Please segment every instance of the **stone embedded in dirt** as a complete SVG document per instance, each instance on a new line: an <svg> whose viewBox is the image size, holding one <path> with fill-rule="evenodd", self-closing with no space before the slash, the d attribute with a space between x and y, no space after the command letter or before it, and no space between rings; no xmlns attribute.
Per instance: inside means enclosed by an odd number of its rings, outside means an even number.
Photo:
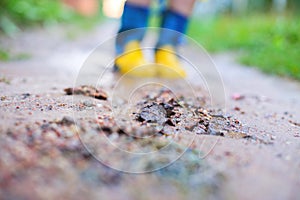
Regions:
<svg viewBox="0 0 300 200"><path fill-rule="evenodd" d="M99 130L109 134L112 134L113 132L112 128L108 126L101 126L103 127L99 127Z"/></svg>
<svg viewBox="0 0 300 200"><path fill-rule="evenodd" d="M227 127L229 127L229 121L225 118L223 116L221 117L214 117L209 121L208 130L208 134L213 135L225 136L225 132L227 131L223 130Z"/></svg>
<svg viewBox="0 0 300 200"><path fill-rule="evenodd" d="M172 126L164 126L162 130L161 129L160 133L166 136L172 135L178 133L178 132L177 128L176 128Z"/></svg>
<svg viewBox="0 0 300 200"><path fill-rule="evenodd" d="M167 114L167 113L165 109L162 105L155 103L157 102L152 102L141 109L141 111L138 116L137 119L138 121L150 123L156 123L160 125L164 124L167 120L166 116Z"/></svg>
<svg viewBox="0 0 300 200"><path fill-rule="evenodd" d="M4 101L8 98L5 96L1 96L0 99L2 101Z"/></svg>
<svg viewBox="0 0 300 200"><path fill-rule="evenodd" d="M75 124L75 122L73 118L68 116L65 116L61 119L63 120L58 121L57 124L68 126L70 126L74 124Z"/></svg>
<svg viewBox="0 0 300 200"><path fill-rule="evenodd" d="M82 104L87 107L91 107L95 106L92 101L88 100L87 101L83 101Z"/></svg>
<svg viewBox="0 0 300 200"><path fill-rule="evenodd" d="M289 119L289 123L290 123L295 126L300 126L300 123L290 120Z"/></svg>
<svg viewBox="0 0 300 200"><path fill-rule="evenodd" d="M64 90L67 95L71 95L73 94L78 95L82 95L92 97L101 100L107 100L107 93L101 89L98 89L92 86L82 85L84 86L81 86L73 88L65 88Z"/></svg>
<svg viewBox="0 0 300 200"><path fill-rule="evenodd" d="M167 125L175 127L176 126L176 122L173 122L175 121L171 119L167 119L166 124L169 124Z"/></svg>
<svg viewBox="0 0 300 200"><path fill-rule="evenodd" d="M249 137L249 135L245 133L241 132L232 131L228 131L226 132L225 133L225 137L228 137L236 139L245 138Z"/></svg>
<svg viewBox="0 0 300 200"><path fill-rule="evenodd" d="M190 120L189 120L184 123L184 126L185 130L191 131L192 132L199 124L198 120L196 119L192 120L194 119Z"/></svg>
<svg viewBox="0 0 300 200"><path fill-rule="evenodd" d="M244 128L240 122L239 120L230 117L226 117L221 115L211 115L213 116L209 123L208 129L208 133L212 135L218 135L226 137L238 139L243 138L251 138L251 136L246 133Z"/></svg>
<svg viewBox="0 0 300 200"><path fill-rule="evenodd" d="M167 102L165 103L161 103L161 104L165 109L167 113L166 112L167 117L171 117L171 116L176 114L174 111L174 109L175 107L179 107L180 106L177 101L172 98Z"/></svg>
<svg viewBox="0 0 300 200"><path fill-rule="evenodd" d="M67 95L72 95L73 93L73 88L65 88L64 91Z"/></svg>
<svg viewBox="0 0 300 200"><path fill-rule="evenodd" d="M235 112L236 111L240 111L241 110L240 107L236 107L238 106L234 107Z"/></svg>
<svg viewBox="0 0 300 200"><path fill-rule="evenodd" d="M193 130L193 132L194 132L199 135L204 134L206 134L206 132L205 128L204 128L200 126L196 126Z"/></svg>
<svg viewBox="0 0 300 200"><path fill-rule="evenodd" d="M183 95L180 99L180 104L172 97L172 93L168 90L164 90L155 95L150 98L146 96L143 101L138 103L136 107L142 106L136 114L136 120L143 123L137 126L143 127L153 123L160 127L159 133L166 136L183 132L188 132L198 134L206 134L234 138L249 138L242 125L239 120L219 114L213 114L213 111L209 111L200 106L197 102L190 99L188 101ZM186 106L180 106L182 105L188 105Z"/></svg>
<svg viewBox="0 0 300 200"><path fill-rule="evenodd" d="M30 95L30 93L24 93L21 95L21 99L25 99L29 97Z"/></svg>
<svg viewBox="0 0 300 200"><path fill-rule="evenodd" d="M274 135L270 135L270 139L272 140L276 140L277 137Z"/></svg>

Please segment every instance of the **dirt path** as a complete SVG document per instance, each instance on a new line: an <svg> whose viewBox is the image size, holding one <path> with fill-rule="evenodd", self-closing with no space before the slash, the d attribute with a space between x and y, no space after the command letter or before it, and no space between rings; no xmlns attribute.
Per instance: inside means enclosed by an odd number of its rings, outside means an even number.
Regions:
<svg viewBox="0 0 300 200"><path fill-rule="evenodd" d="M157 172L136 175L118 172L99 163L83 147L78 138L72 117L74 109L80 114L78 121L84 133L81 139L90 142L96 153L103 155L105 151L104 163L109 163L109 158L117 154L103 144L103 140L93 138L98 134L107 131L115 132L110 121L106 122L110 109L107 101L103 100L91 101L91 98L79 97L74 99L64 94L63 89L72 86L85 59L94 48L109 36L113 35L116 29L116 23L103 25L88 33L78 33L74 39L69 37L73 29L63 30L59 27L22 33L14 38L0 38L0 44L11 49L14 54L26 52L32 56L28 60L0 62L1 122L0 146L2 150L0 161L0 199L51 199L55 198L90 199L167 199L300 199L298 189L300 185L300 83L265 75L252 68L237 65L232 54L212 55L213 60L216 64L224 83L226 98L226 115L232 115L248 128L246 137L235 138L207 135L196 135L193 144L184 155L172 165ZM124 148L133 150L150 146L158 149L165 140L153 140L145 145L122 136L119 129L116 134L109 133L108 137L112 140L124 144ZM142 160L136 161L129 157L130 163L125 169L159 164ZM98 52L99 60L105 60L111 52ZM121 154L114 158L113 164L124 167L117 159L123 160ZM205 159L199 159L199 153L210 153ZM100 123L108 129L98 130L96 125ZM191 135L182 135L180 140L190 139ZM98 119L91 117L96 110ZM181 147L171 146L179 152ZM212 151L208 150L217 142ZM106 89L110 95L109 87L109 83Z"/></svg>

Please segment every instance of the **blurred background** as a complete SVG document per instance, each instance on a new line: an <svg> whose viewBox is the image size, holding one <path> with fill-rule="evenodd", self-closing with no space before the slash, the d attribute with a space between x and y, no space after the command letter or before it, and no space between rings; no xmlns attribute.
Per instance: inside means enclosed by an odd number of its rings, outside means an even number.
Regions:
<svg viewBox="0 0 300 200"><path fill-rule="evenodd" d="M228 52L233 52L238 55L238 61L245 65L258 67L264 72L300 80L300 7L300 0L203 0L196 3L188 33L188 35L201 44L211 53ZM24 30L29 30L35 27L39 27L44 28L49 26L71 24L75 26L79 29L88 31L104 22L108 19L113 19L117 20L122 14L122 6L125 0L0 0L0 37L13 37ZM152 7L153 16L150 21L150 26L157 26L159 23L159 18L155 17L167 3L163 0L154 0ZM4 61L12 59L8 49L1 47L0 45L0 60Z"/></svg>

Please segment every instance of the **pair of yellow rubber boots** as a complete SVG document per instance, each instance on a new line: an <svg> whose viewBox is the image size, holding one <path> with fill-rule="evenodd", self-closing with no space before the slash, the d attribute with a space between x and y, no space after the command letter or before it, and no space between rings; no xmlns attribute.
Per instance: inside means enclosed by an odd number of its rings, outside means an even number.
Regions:
<svg viewBox="0 0 300 200"><path fill-rule="evenodd" d="M182 78L186 77L186 73L184 69L180 65L179 60L176 55L173 47L169 45L166 45L162 47L155 52L155 64L147 62L143 55L140 45L138 41L130 41L125 47L124 53L115 60L116 67L118 68L121 74L124 74L137 77L153 77L172 78L170 79L178 78Z"/></svg>

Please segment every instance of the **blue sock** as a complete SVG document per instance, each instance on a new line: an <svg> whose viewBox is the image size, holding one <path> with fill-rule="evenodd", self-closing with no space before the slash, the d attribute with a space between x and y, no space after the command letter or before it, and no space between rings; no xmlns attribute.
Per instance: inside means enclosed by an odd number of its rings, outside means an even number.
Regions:
<svg viewBox="0 0 300 200"><path fill-rule="evenodd" d="M121 25L119 30L118 33L122 33L117 37L116 42L116 52L118 55L123 53L124 51L124 46L129 42L134 40L141 41L144 37L148 23L149 13L149 9L150 8L137 5L131 3L125 2L123 15L122 16L121 21ZM136 29L128 32L124 32L130 30L132 29Z"/></svg>
<svg viewBox="0 0 300 200"><path fill-rule="evenodd" d="M177 12L170 10L166 10L162 15L162 17L161 28L165 28L160 31L160 33L159 38L157 43L156 48L158 48L164 45L171 45L175 47L176 48L181 42L182 44L183 36L182 34L185 34L187 29L188 21L188 17L181 14Z"/></svg>

